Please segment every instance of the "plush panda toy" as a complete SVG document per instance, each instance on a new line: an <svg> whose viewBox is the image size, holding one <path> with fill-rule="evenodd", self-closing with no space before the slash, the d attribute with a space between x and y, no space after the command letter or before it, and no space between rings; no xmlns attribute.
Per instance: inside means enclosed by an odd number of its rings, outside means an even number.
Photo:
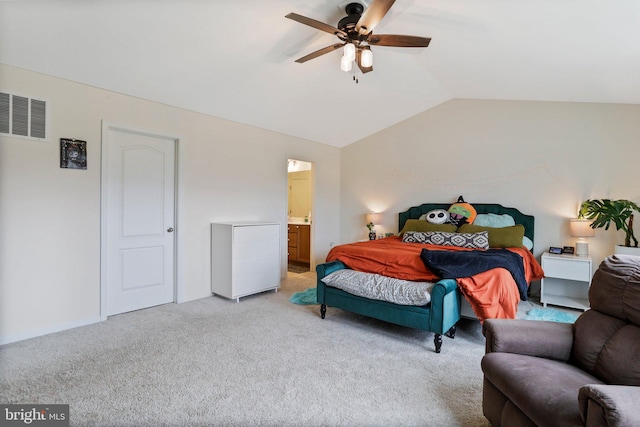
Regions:
<svg viewBox="0 0 640 427"><path fill-rule="evenodd" d="M438 224L444 224L449 222L450 216L449 211L442 209L436 209L430 211L423 215L420 219L423 219L431 223Z"/></svg>
<svg viewBox="0 0 640 427"><path fill-rule="evenodd" d="M448 210L440 209L434 209L422 215L419 219L428 221L428 222L436 224L453 224L458 227L466 223L472 224L477 215L476 211L471 204L465 202L462 196L460 196L457 201L457 202L451 205Z"/></svg>

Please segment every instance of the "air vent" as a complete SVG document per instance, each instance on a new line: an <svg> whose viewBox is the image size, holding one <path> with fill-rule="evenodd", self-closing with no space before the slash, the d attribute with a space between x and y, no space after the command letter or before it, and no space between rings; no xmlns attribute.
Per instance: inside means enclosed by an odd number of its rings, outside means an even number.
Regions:
<svg viewBox="0 0 640 427"><path fill-rule="evenodd" d="M46 101L0 92L0 133L36 139L47 139L47 105Z"/></svg>
<svg viewBox="0 0 640 427"><path fill-rule="evenodd" d="M6 93L0 93L0 133L10 134L10 95Z"/></svg>

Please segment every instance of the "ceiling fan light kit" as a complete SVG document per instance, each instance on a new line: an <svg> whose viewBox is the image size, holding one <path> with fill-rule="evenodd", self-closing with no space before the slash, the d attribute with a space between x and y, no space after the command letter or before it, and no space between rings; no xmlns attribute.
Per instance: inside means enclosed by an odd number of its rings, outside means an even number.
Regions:
<svg viewBox="0 0 640 427"><path fill-rule="evenodd" d="M343 55L341 59L341 63L340 67L342 71L346 72L350 72L352 69L353 59L350 58L345 55Z"/></svg>
<svg viewBox="0 0 640 427"><path fill-rule="evenodd" d="M344 57L345 57L352 61L355 60L356 54L355 55L356 49L353 43L346 43L344 47Z"/></svg>
<svg viewBox="0 0 640 427"><path fill-rule="evenodd" d="M366 10L362 4L355 2L347 4L345 8L347 16L341 19L336 27L291 12L285 17L339 37L341 42L318 50L296 60L295 62L302 63L334 51L344 46L340 66L341 70L346 72L351 71L353 62L355 62L362 73L373 71L373 57L370 45L397 47L428 47L431 39L426 37L384 34L373 35L372 30L379 24L396 0L373 0Z"/></svg>
<svg viewBox="0 0 640 427"><path fill-rule="evenodd" d="M349 42L344 45L344 51L343 55L341 59L341 63L340 67L342 71L348 72L352 70L352 64L356 59L356 46L352 43ZM372 66L372 58L370 58L370 62L368 66ZM364 49L362 47L358 47L358 50ZM364 67L364 61L363 63L361 59L361 63Z"/></svg>
<svg viewBox="0 0 640 427"><path fill-rule="evenodd" d="M373 57L372 52L369 46L367 46L362 49L361 58L361 65L366 68L371 67L372 67L373 63Z"/></svg>

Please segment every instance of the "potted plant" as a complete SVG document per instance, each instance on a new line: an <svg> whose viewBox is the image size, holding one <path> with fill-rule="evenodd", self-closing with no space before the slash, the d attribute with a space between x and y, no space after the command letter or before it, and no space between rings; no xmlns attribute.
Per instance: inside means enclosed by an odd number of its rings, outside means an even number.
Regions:
<svg viewBox="0 0 640 427"><path fill-rule="evenodd" d="M366 225L369 231L369 240L376 240L376 233L374 229L374 223L370 221Z"/></svg>
<svg viewBox="0 0 640 427"><path fill-rule="evenodd" d="M618 200L604 199L590 199L582 203L578 217L593 220L591 228L603 228L607 231L613 222L617 230L623 230L625 233L625 241L624 246L638 248L638 241L635 237L633 227L634 211L640 212L640 208L636 203L623 199Z"/></svg>

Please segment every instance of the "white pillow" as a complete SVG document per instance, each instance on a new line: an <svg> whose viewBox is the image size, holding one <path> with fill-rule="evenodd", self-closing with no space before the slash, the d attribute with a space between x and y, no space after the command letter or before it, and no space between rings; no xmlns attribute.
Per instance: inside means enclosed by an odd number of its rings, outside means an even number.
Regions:
<svg viewBox="0 0 640 427"><path fill-rule="evenodd" d="M501 215L492 213L485 214L478 214L473 222L473 225L483 226L497 228L502 228L516 225L515 224L515 220L510 215L506 214Z"/></svg>

